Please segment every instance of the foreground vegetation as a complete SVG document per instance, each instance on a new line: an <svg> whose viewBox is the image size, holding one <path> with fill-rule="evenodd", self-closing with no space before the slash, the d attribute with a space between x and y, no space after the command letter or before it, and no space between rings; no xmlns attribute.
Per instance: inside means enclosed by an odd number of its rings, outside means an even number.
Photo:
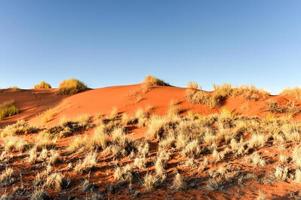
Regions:
<svg viewBox="0 0 301 200"><path fill-rule="evenodd" d="M85 115L72 120L64 118L54 127L33 127L24 121L6 127L0 130L0 135L3 142L0 151L0 191L2 198L23 199L72 198L71 197L94 199L109 199L113 197L124 196L142 198L150 192L163 191L174 191L179 193L194 190L201 192L221 192L253 182L264 185L274 183L288 182L292 184L301 183L301 148L299 144L301 140L301 124L287 119L270 118L265 119L237 116L225 110L218 114L206 116L190 113L183 115L179 115L180 110L175 104L171 104L165 116L152 115L150 110L139 110L132 116L114 111L109 115L101 115L93 118ZM144 128L145 132L144 137L135 140L130 136L134 130ZM87 131L92 131L93 135L86 135ZM257 196L261 197L262 193L258 192ZM67 140L68 144L61 143Z"/></svg>

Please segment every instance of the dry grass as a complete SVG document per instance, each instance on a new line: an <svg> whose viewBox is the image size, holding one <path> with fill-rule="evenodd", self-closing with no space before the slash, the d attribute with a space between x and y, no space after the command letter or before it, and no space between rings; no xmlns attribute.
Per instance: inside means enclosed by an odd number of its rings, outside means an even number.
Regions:
<svg viewBox="0 0 301 200"><path fill-rule="evenodd" d="M37 135L35 139L35 143L36 147L40 149L45 148L49 149L50 148L54 147L56 144L57 138L53 138L53 136L51 136L47 131L43 131L41 132Z"/></svg>
<svg viewBox="0 0 301 200"><path fill-rule="evenodd" d="M288 168L286 167L279 166L277 167L276 168L274 174L275 178L279 180L285 181L288 177Z"/></svg>
<svg viewBox="0 0 301 200"><path fill-rule="evenodd" d="M13 176L14 174L14 170L11 168L6 168L2 174L0 176L0 186L5 186L11 184L13 182L14 182Z"/></svg>
<svg viewBox="0 0 301 200"><path fill-rule="evenodd" d="M133 166L129 164L123 167L124 168L118 167L116 168L113 175L115 180L120 181L120 180L125 181L131 182L133 177L132 176Z"/></svg>
<svg viewBox="0 0 301 200"><path fill-rule="evenodd" d="M237 88L233 88L232 95L233 96L242 96L247 99L249 100L253 100L257 101L261 99L266 99L270 94L267 92L261 89L257 89L256 87L252 86L241 86Z"/></svg>
<svg viewBox="0 0 301 200"><path fill-rule="evenodd" d="M41 82L35 85L34 88L35 89L51 89L52 88L50 84L44 81L41 81Z"/></svg>
<svg viewBox="0 0 301 200"><path fill-rule="evenodd" d="M262 90L260 90L252 86L243 86L235 88L233 87L229 84L217 85L213 85L214 89L211 93L200 90L198 84L194 82L192 82L188 84L186 91L186 96L189 102L196 104L203 104L208 106L212 108L220 106L222 106L227 99L228 97L235 96L242 96L247 99L250 100L254 100L256 101L260 99L264 99L268 97L269 95L268 93Z"/></svg>
<svg viewBox="0 0 301 200"><path fill-rule="evenodd" d="M198 83L196 82L189 82L187 85L187 89L192 90L200 90L201 89Z"/></svg>
<svg viewBox="0 0 301 200"><path fill-rule="evenodd" d="M250 137L252 138L248 141L249 143L250 148L253 148L260 147L264 146L267 140L266 136L262 134L254 134Z"/></svg>
<svg viewBox="0 0 301 200"><path fill-rule="evenodd" d="M33 164L37 161L38 157L37 149L36 148L32 148L28 153L29 155L28 159L27 159L29 163Z"/></svg>
<svg viewBox="0 0 301 200"><path fill-rule="evenodd" d="M57 113L56 112L54 109L49 109L45 111L41 114L40 114L39 118L40 120L40 124L42 124L52 121L50 120L54 120L53 119Z"/></svg>
<svg viewBox="0 0 301 200"><path fill-rule="evenodd" d="M292 158L294 162L297 167L301 167L301 146L296 146L298 147L295 147L292 153Z"/></svg>
<svg viewBox="0 0 301 200"><path fill-rule="evenodd" d="M69 79L61 82L59 86L59 94L66 95L71 95L76 94L83 91L87 90L88 88L84 83L76 79Z"/></svg>
<svg viewBox="0 0 301 200"><path fill-rule="evenodd" d="M169 86L169 84L160 79L155 77L156 76L149 75L147 76L146 76L143 82L143 84L147 85L151 87L158 86Z"/></svg>
<svg viewBox="0 0 301 200"><path fill-rule="evenodd" d="M35 190L34 191L31 195L30 200L35 200L48 199L50 198L47 192L44 188L40 188Z"/></svg>
<svg viewBox="0 0 301 200"><path fill-rule="evenodd" d="M300 113L300 107L299 109L293 101L289 101L287 104L283 105L281 105L275 101L270 101L267 103L268 111L269 111L273 113L287 113L293 116L298 113Z"/></svg>
<svg viewBox="0 0 301 200"><path fill-rule="evenodd" d="M155 77L151 75L147 75L149 76L146 76L142 84L143 93L144 92L148 92L151 88L159 86L170 86L170 85L162 80Z"/></svg>
<svg viewBox="0 0 301 200"><path fill-rule="evenodd" d="M44 185L45 187L54 189L55 191L60 192L62 190L63 182L64 177L63 176L61 173L54 173L47 176L47 177L46 181Z"/></svg>
<svg viewBox="0 0 301 200"><path fill-rule="evenodd" d="M160 136L160 132L162 131L162 127L163 127L165 123L166 125L166 119L162 117L158 116L152 116L150 119L148 126L147 134L146 132L148 138L153 139L158 139Z"/></svg>
<svg viewBox="0 0 301 200"><path fill-rule="evenodd" d="M180 190L185 188L185 183L182 176L180 175L182 174L177 173L175 177L174 178L171 188L176 190Z"/></svg>
<svg viewBox="0 0 301 200"><path fill-rule="evenodd" d="M158 179L155 175L151 174L146 174L144 178L144 186L147 191L150 191L154 189L155 188L158 181Z"/></svg>
<svg viewBox="0 0 301 200"><path fill-rule="evenodd" d="M90 170L96 166L97 164L97 155L99 155L95 152L90 152L90 153L86 155L84 159L76 165L74 169L76 171L74 172L79 172L81 173L86 172Z"/></svg>
<svg viewBox="0 0 301 200"><path fill-rule="evenodd" d="M256 166L264 167L266 164L265 160L256 152L252 154L250 158L252 164Z"/></svg>
<svg viewBox="0 0 301 200"><path fill-rule="evenodd" d="M301 88L295 87L297 88L288 88L283 90L280 94L281 95L285 95L290 96L298 100L300 100L301 98Z"/></svg>
<svg viewBox="0 0 301 200"><path fill-rule="evenodd" d="M26 141L23 139L19 137L13 136L9 136L7 137L3 138L5 151L14 151L14 150L18 151L22 151L22 152L26 150L30 147L30 144Z"/></svg>
<svg viewBox="0 0 301 200"><path fill-rule="evenodd" d="M8 101L0 104L0 120L2 120L8 117L18 114L20 111L15 104L15 101L13 100L9 101Z"/></svg>

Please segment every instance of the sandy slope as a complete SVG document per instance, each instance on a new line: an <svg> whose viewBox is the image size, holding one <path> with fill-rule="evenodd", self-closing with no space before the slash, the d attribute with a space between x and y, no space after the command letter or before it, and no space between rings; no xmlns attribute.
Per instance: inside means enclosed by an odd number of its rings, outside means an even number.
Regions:
<svg viewBox="0 0 301 200"><path fill-rule="evenodd" d="M271 96L267 99L259 101L255 101L247 100L242 97L235 97L228 98L224 106L220 108L211 109L207 106L188 103L185 97L185 88L171 87L156 87L147 92L144 92L141 84L131 85L109 87L90 90L69 97L57 95L54 90L28 90L16 91L4 90L0 91L0 103L9 100L16 100L17 106L21 109L21 113L4 121L0 122L0 125L3 125L14 122L20 119L32 120L32 122L36 122L40 119L36 116L50 107L57 114L53 120L54 123L62 117L76 117L83 114L95 115L100 114L109 114L115 107L120 112L133 113L140 108L153 107L156 114L164 114L171 102L177 103L184 112L189 111L197 112L203 114L208 114L216 112L224 108L242 115L251 116L266 116L267 113L266 102L272 99L283 105L293 98L285 96ZM300 115L296 115L296 119L300 119Z"/></svg>
<svg viewBox="0 0 301 200"><path fill-rule="evenodd" d="M4 102L14 100L16 104L16 105L20 110L21 111L18 115L8 118L4 120L0 121L0 126L1 126L15 122L18 120L23 119L28 120L35 117L40 113L44 111L57 105L64 97L65 96L57 95L55 89L49 90L21 90L3 89L5 90L0 90L0 104Z"/></svg>

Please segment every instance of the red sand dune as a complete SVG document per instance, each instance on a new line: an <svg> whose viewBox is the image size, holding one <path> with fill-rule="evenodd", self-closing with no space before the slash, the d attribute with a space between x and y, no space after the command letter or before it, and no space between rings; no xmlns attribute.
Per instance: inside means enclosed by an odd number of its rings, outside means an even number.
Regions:
<svg viewBox="0 0 301 200"><path fill-rule="evenodd" d="M38 114L58 104L64 97L65 96L57 95L55 89L47 90L21 90L7 89L3 89L5 90L0 90L0 104L4 102L14 100L16 104L16 106L20 109L20 113L12 117L7 118L4 120L0 121L0 126L10 124L22 119L27 120L28 120L34 117Z"/></svg>
<svg viewBox="0 0 301 200"><path fill-rule="evenodd" d="M95 89L87 91L71 96L65 96L57 95L55 89L49 90L23 90L19 91L3 90L0 93L0 103L9 100L15 100L17 105L21 110L20 114L0 122L1 126L22 119L30 120L33 122L39 121L38 115L47 109L52 108L56 114L53 123L63 117L72 118L84 114L92 115L103 114L107 114L111 112L113 108L117 108L118 112L134 113L137 109L142 108L153 107L156 114L164 114L171 102L176 102L183 111L191 111L206 115L212 113L219 112L219 110L225 108L236 113L247 116L265 116L267 113L266 102L272 99L283 105L290 100L290 97L284 96L271 96L267 99L258 101L247 100L242 97L229 97L223 107L213 109L203 105L192 104L188 102L185 97L185 88L165 86L156 87L151 89L147 92L143 92L141 83L134 85L118 86ZM299 114L295 119L300 119Z"/></svg>

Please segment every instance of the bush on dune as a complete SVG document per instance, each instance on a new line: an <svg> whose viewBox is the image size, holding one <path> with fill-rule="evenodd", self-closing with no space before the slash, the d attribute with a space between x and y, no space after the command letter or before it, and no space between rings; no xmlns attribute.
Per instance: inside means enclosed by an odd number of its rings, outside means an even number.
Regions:
<svg viewBox="0 0 301 200"><path fill-rule="evenodd" d="M84 83L76 79L67 79L69 80L64 80L64 81L60 83L59 88L59 94L66 95L71 95L87 90L88 88Z"/></svg>
<svg viewBox="0 0 301 200"><path fill-rule="evenodd" d="M35 89L51 89L52 88L50 84L44 81L41 81L41 82L35 85L34 88Z"/></svg>
<svg viewBox="0 0 301 200"><path fill-rule="evenodd" d="M169 86L171 85L167 83L162 80L155 77L151 75L147 75L149 76L146 76L143 82L143 84L147 85L151 87L156 86Z"/></svg>
<svg viewBox="0 0 301 200"><path fill-rule="evenodd" d="M14 101L12 100L13 101L8 101L1 104L0 105L0 120L5 119L3 118L9 117L15 115L19 113L19 109L16 106Z"/></svg>

